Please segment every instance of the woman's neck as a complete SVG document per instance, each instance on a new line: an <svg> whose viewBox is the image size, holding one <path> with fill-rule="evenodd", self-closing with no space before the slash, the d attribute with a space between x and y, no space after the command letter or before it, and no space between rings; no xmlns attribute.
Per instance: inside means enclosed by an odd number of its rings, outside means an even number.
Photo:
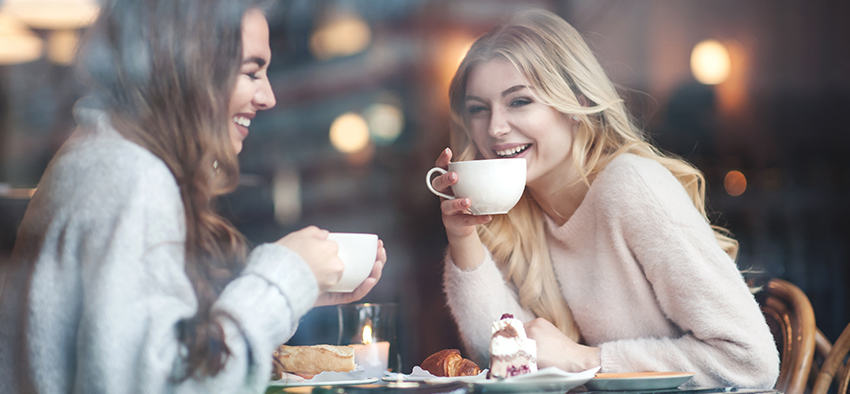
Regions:
<svg viewBox="0 0 850 394"><path fill-rule="evenodd" d="M563 226L572 216L581 204L585 197L589 189L589 185L583 180L576 169L572 166L566 173L556 177L544 177L528 184L529 191L543 211L556 222L558 226Z"/></svg>

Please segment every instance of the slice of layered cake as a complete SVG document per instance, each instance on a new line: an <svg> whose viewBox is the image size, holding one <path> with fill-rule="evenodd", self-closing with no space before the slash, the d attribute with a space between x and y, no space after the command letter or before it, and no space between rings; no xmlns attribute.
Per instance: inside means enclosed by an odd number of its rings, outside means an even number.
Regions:
<svg viewBox="0 0 850 394"><path fill-rule="evenodd" d="M503 378L520 375L537 371L537 356L536 341L527 337L522 322L509 314L504 314L501 318L493 323L491 328L490 357L490 377L497 378Z"/></svg>

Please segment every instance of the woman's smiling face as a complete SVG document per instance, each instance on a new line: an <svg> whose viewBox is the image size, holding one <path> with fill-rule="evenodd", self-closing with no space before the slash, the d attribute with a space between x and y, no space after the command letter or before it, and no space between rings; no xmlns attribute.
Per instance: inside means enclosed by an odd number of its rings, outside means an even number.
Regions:
<svg viewBox="0 0 850 394"><path fill-rule="evenodd" d="M265 17L261 11L256 9L250 9L245 13L242 23L242 62L229 103L228 116L228 126L230 139L237 154L242 150L242 142L248 136L250 123L258 111L272 108L276 103L267 73L269 63L271 59L271 52L269 42L269 28Z"/></svg>
<svg viewBox="0 0 850 394"><path fill-rule="evenodd" d="M527 184L532 187L537 182L563 181L569 174L573 166L571 152L576 123L566 115L539 101L518 70L506 59L499 57L477 65L471 70L467 81L465 103L471 136L483 158L527 158Z"/></svg>

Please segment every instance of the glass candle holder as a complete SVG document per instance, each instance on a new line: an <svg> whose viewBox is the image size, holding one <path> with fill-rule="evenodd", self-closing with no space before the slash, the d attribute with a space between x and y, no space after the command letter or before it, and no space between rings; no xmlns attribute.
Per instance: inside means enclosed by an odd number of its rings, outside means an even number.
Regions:
<svg viewBox="0 0 850 394"><path fill-rule="evenodd" d="M339 328L338 345L348 345L355 348L355 363L363 368L367 375L371 377L383 377L385 371L393 371L397 372L401 370L400 356L397 347L396 337L397 315L397 304L362 303L362 304L337 305Z"/></svg>

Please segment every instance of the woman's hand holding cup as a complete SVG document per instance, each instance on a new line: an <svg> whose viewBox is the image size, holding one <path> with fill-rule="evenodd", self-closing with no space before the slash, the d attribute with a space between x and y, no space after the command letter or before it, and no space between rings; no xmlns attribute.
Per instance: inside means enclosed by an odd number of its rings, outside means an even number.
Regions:
<svg viewBox="0 0 850 394"><path fill-rule="evenodd" d="M387 260L387 254L382 240L373 235L367 234L352 234L332 233L314 226L310 226L291 233L277 241L276 244L287 247L300 255L310 267L318 283L320 294L314 306L321 306L348 303L360 300L375 286L381 277L383 268ZM364 238L374 237L372 246L376 248L375 259L367 277L352 290L348 287L343 290L337 289L338 285L351 286L351 275L358 274L349 272L347 280L345 273L345 263L340 256L341 248L339 242L345 240L346 258L351 259L352 247L363 246L356 243L364 241ZM354 279L357 283L366 275L365 271L359 279ZM329 239L335 236L335 240ZM353 260L348 263L353 264Z"/></svg>
<svg viewBox="0 0 850 394"><path fill-rule="evenodd" d="M453 239L461 239L466 238L476 233L475 226L486 223L493 219L491 215L474 215L469 212L471 202L469 198L461 198L449 199L441 197L441 204L442 218L450 243ZM431 182L432 187L436 190L442 193L449 193L450 187L458 183L458 173L450 171L434 178ZM442 151L435 164L436 167L447 169L452 157L452 153L451 149L447 148Z"/></svg>
<svg viewBox="0 0 850 394"><path fill-rule="evenodd" d="M387 261L387 254L382 240L378 239L377 256L369 276L355 289L351 292L329 292L321 293L314 306L320 306L342 304L358 301L371 291L373 287L377 284L381 277L383 268Z"/></svg>
<svg viewBox="0 0 850 394"><path fill-rule="evenodd" d="M309 226L305 228L291 233L282 238L274 243L284 246L300 255L310 267L319 285L320 293L324 293L341 279L345 268L343 261L338 256L338 244L328 239L329 232L314 226Z"/></svg>

